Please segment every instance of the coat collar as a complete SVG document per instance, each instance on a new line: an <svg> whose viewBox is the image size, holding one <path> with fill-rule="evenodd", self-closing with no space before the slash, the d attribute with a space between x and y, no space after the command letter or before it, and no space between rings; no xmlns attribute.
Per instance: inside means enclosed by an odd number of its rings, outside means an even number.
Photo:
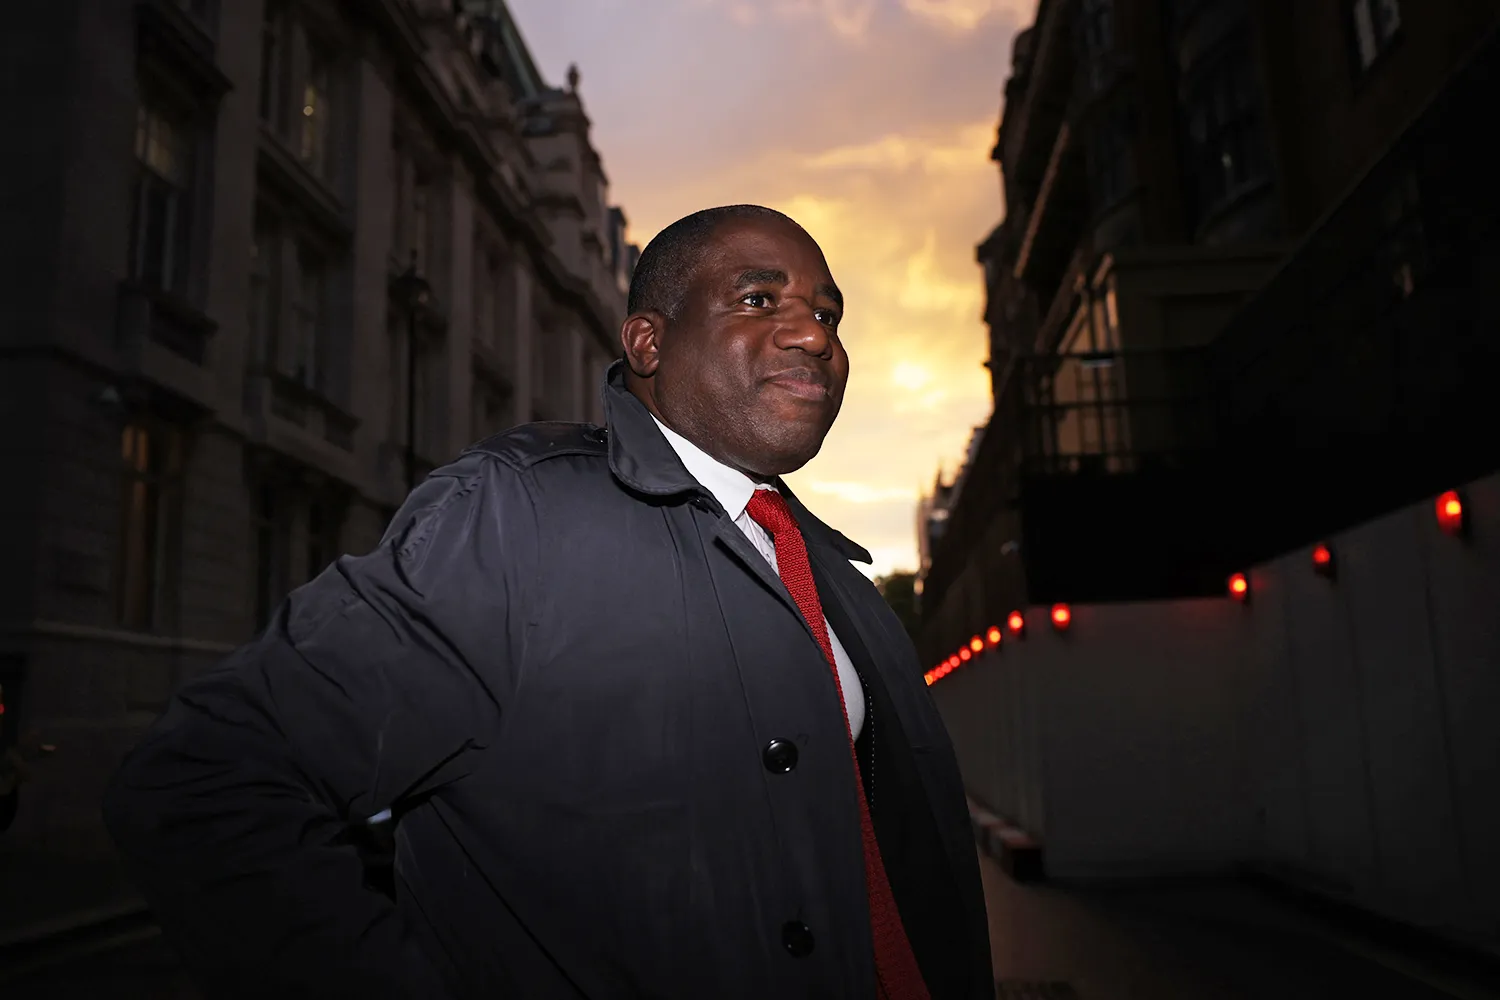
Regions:
<svg viewBox="0 0 1500 1000"><path fill-rule="evenodd" d="M712 493L691 475L656 424L651 413L625 386L624 360L615 360L606 374L602 390L603 406L608 436L609 465L612 473L622 484L637 492L659 497L696 495L712 497ZM807 541L826 543L852 562L872 563L869 552L817 518L799 501L783 481L778 479L776 487L786 497Z"/></svg>

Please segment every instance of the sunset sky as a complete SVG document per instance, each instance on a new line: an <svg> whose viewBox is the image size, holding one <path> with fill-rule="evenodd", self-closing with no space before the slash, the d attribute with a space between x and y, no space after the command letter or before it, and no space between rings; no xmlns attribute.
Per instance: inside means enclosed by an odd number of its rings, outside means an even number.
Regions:
<svg viewBox="0 0 1500 1000"><path fill-rule="evenodd" d="M1034 14L1035 0L510 0L510 6L544 74L559 84L574 61L614 199L629 216L631 238L643 246L656 231L687 213L714 205L752 201L788 212L820 242L849 303L842 329L852 368L844 410L818 458L788 481L818 515L871 550L876 573L916 568L915 502L940 467L953 469L989 407L981 275L973 248L1002 216L998 171L990 159L1013 34Z"/></svg>

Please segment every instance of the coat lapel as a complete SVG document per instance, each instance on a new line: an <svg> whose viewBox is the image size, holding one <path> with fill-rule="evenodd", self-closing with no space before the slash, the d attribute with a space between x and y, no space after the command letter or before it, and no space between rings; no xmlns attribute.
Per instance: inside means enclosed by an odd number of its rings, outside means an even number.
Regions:
<svg viewBox="0 0 1500 1000"><path fill-rule="evenodd" d="M717 544L724 548L742 567L753 575L797 617L807 631L809 638L814 638L812 633L795 602L778 574L738 527L721 511L714 518L711 530Z"/></svg>

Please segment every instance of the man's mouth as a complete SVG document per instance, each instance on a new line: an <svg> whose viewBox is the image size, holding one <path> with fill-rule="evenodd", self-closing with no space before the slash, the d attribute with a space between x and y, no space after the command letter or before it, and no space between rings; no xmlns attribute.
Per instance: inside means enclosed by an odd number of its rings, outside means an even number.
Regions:
<svg viewBox="0 0 1500 1000"><path fill-rule="evenodd" d="M829 397L829 381L827 377L816 370L805 368L788 369L769 377L766 381L787 393L807 400L823 400Z"/></svg>

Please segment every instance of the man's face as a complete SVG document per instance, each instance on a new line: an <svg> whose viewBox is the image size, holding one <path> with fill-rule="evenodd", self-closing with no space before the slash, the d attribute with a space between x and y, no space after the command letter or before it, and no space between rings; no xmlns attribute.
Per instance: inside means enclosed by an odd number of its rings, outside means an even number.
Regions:
<svg viewBox="0 0 1500 1000"><path fill-rule="evenodd" d="M815 456L840 409L848 374L848 357L837 336L843 302L819 247L804 231L778 219L730 219L720 224L690 280L679 316L672 321L653 313L629 318L622 333L632 373L632 389L661 420L716 458L760 479L795 471Z"/></svg>

